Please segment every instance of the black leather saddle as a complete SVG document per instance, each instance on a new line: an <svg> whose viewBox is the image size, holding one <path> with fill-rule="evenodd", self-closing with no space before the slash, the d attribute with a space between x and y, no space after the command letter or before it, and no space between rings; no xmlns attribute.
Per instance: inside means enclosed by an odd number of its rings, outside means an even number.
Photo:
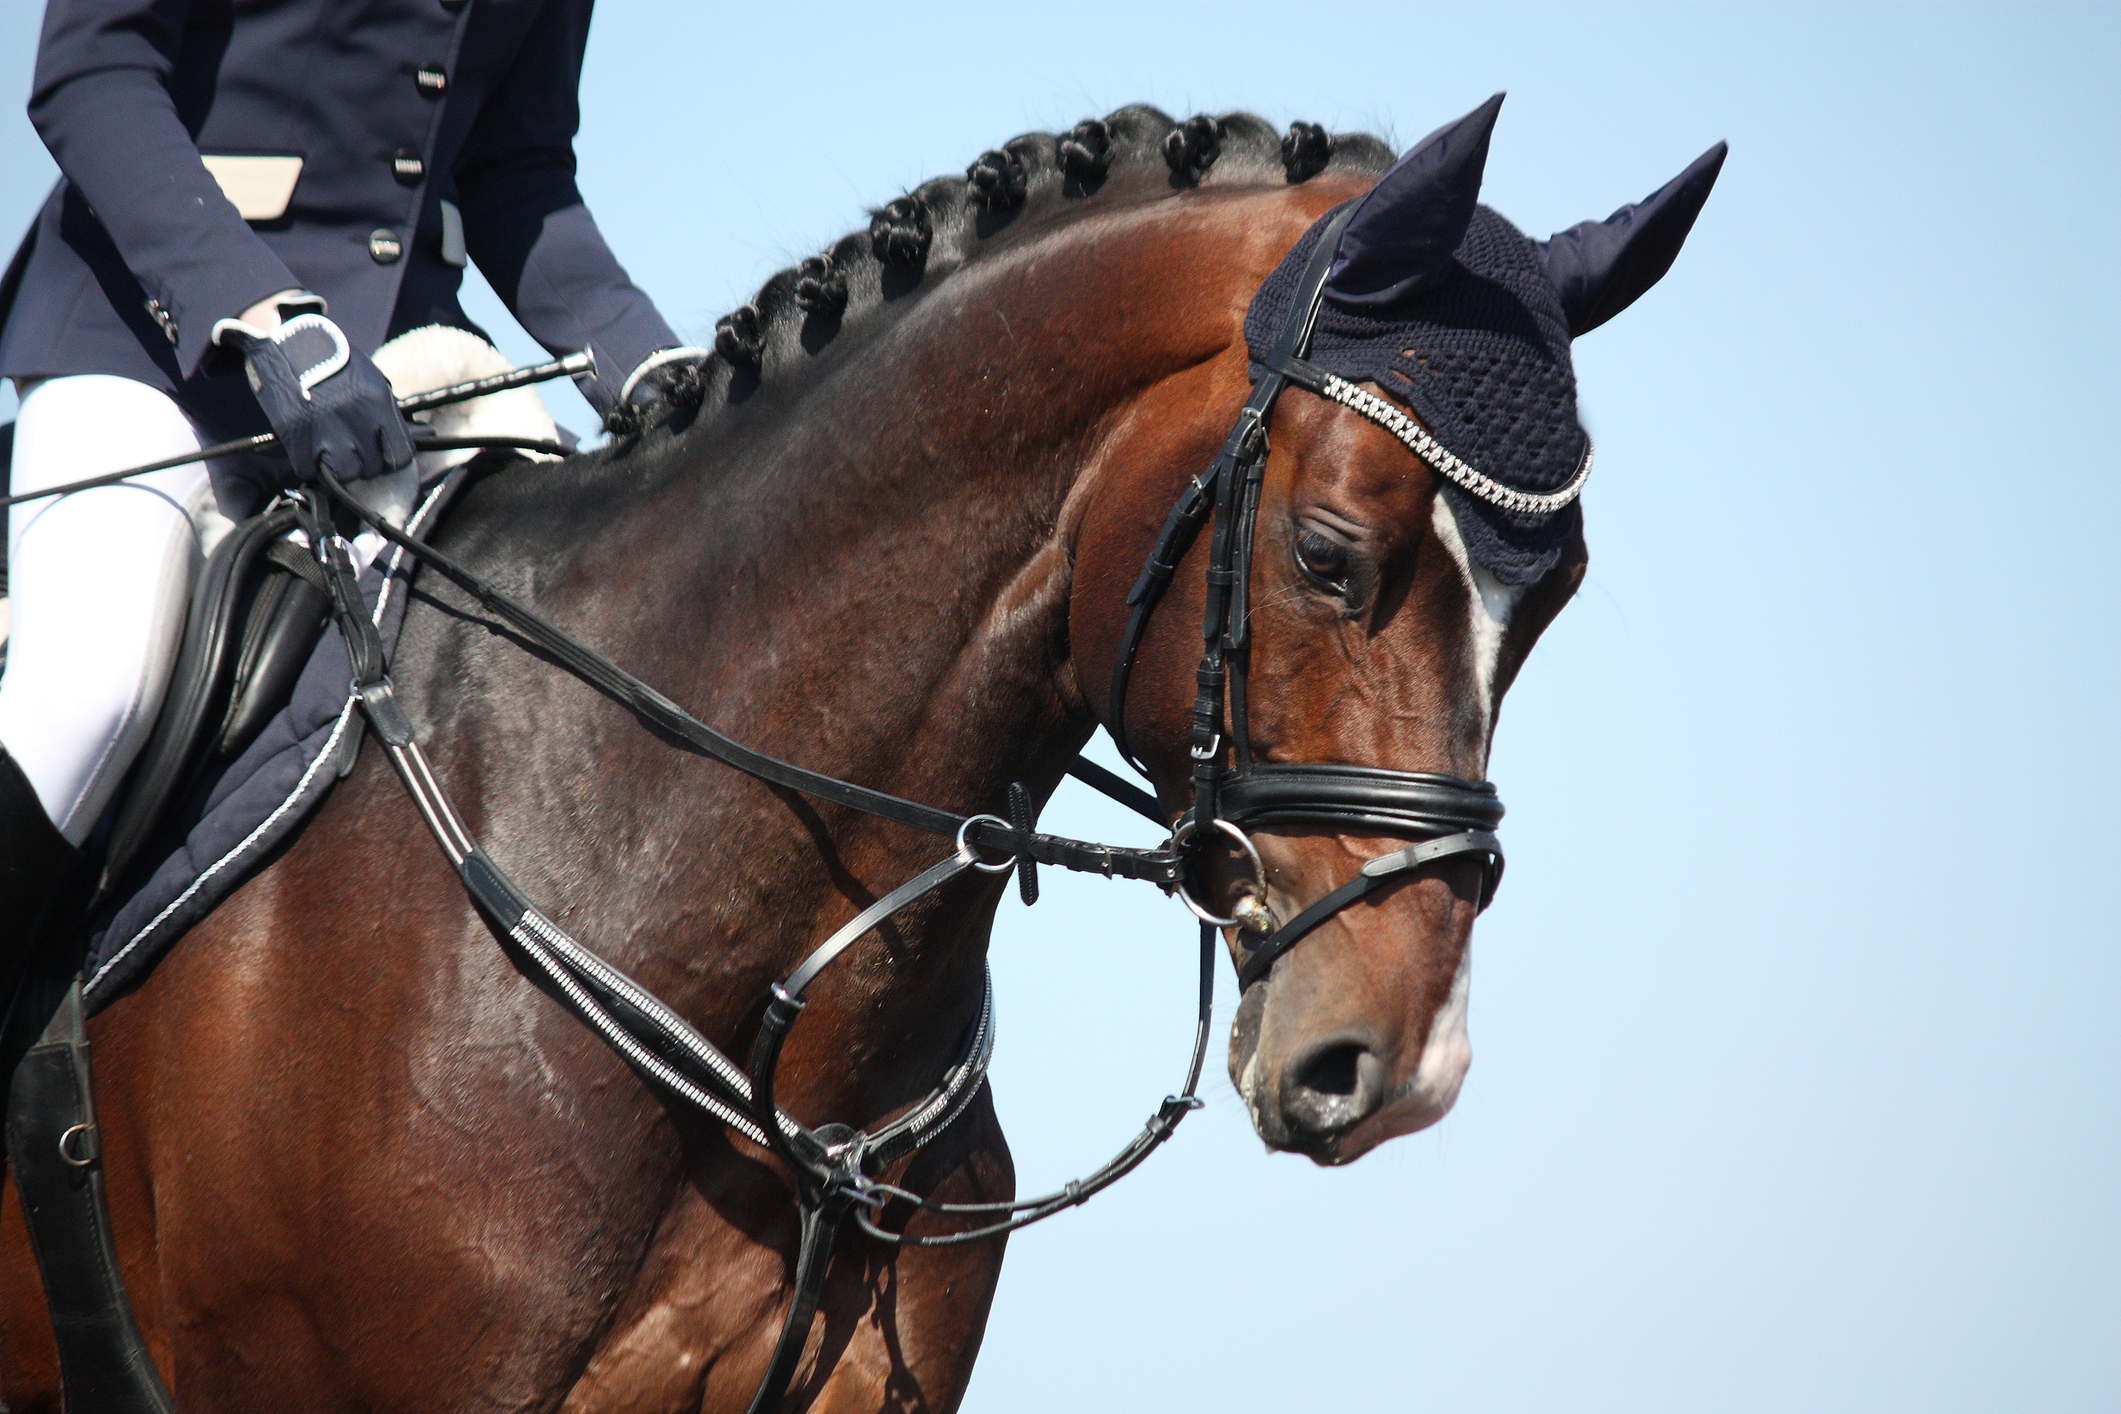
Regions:
<svg viewBox="0 0 2121 1414"><path fill-rule="evenodd" d="M234 760L287 700L326 627L330 607L322 571L303 543L285 538L296 522L292 506L279 506L243 522L219 541L194 585L182 645L153 732L127 780L109 827L100 895L118 885L171 807L207 778Z"/></svg>

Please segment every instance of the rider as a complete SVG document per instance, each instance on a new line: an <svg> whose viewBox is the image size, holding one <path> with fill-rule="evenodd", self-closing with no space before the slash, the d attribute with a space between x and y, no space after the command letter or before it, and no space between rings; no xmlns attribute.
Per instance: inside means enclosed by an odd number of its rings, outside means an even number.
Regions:
<svg viewBox="0 0 2121 1414"><path fill-rule="evenodd" d="M280 434L287 458L195 464L9 510L11 636L0 691L0 1013L45 918L83 872L86 844L151 730L183 631L190 583L207 538L259 508L284 482L312 480L320 463L348 482L404 468L413 452L387 382L368 355L401 331L438 323L475 331L456 299L466 259L473 259L523 327L554 353L591 349L598 367L579 384L600 417L649 396L674 367L694 358L609 252L574 183L577 88L593 0L131 0L49 0L28 113L63 174L0 283L0 370L20 392L10 487L17 494L187 453L268 428Z"/></svg>

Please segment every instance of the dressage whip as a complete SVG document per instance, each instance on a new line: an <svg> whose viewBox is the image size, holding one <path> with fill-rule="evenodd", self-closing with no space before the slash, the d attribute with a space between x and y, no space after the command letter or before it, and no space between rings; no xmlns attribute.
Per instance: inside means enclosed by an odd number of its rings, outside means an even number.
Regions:
<svg viewBox="0 0 2121 1414"><path fill-rule="evenodd" d="M596 363L593 353L586 349L558 359L397 399L396 409L406 417L435 408L551 380L595 373ZM0 498L0 507L102 487L141 475L197 462L269 450L279 445L278 435L270 432L230 441L171 458L70 483ZM500 447L525 449L561 456L573 450L559 443L500 437L415 437L411 440L416 452Z"/></svg>

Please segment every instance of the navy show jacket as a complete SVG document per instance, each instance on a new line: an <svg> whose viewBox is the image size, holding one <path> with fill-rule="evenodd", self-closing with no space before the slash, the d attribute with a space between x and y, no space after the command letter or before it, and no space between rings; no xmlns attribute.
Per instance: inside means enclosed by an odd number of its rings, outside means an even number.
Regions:
<svg viewBox="0 0 2121 1414"><path fill-rule="evenodd" d="M574 183L577 88L593 0L49 0L28 113L63 173L0 285L0 377L112 373L171 391L193 416L228 432L264 425L244 381L211 346L215 324L286 288L315 291L356 346L369 351L406 329L439 322L472 329L456 298L467 253L528 332L554 353L592 348L600 369L582 390L599 412L608 411L624 378L647 354L678 342L647 296L633 285L602 239ZM283 215L247 223L204 164L201 154L300 157L300 174Z"/></svg>

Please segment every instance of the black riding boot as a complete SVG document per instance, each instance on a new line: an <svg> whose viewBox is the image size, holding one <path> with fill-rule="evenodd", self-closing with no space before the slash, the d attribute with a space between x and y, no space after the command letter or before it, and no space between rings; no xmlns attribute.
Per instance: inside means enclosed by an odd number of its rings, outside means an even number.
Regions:
<svg viewBox="0 0 2121 1414"><path fill-rule="evenodd" d="M40 941L46 936L55 905L77 885L82 857L51 822L33 787L6 749L0 747L0 1017L4 1017Z"/></svg>

